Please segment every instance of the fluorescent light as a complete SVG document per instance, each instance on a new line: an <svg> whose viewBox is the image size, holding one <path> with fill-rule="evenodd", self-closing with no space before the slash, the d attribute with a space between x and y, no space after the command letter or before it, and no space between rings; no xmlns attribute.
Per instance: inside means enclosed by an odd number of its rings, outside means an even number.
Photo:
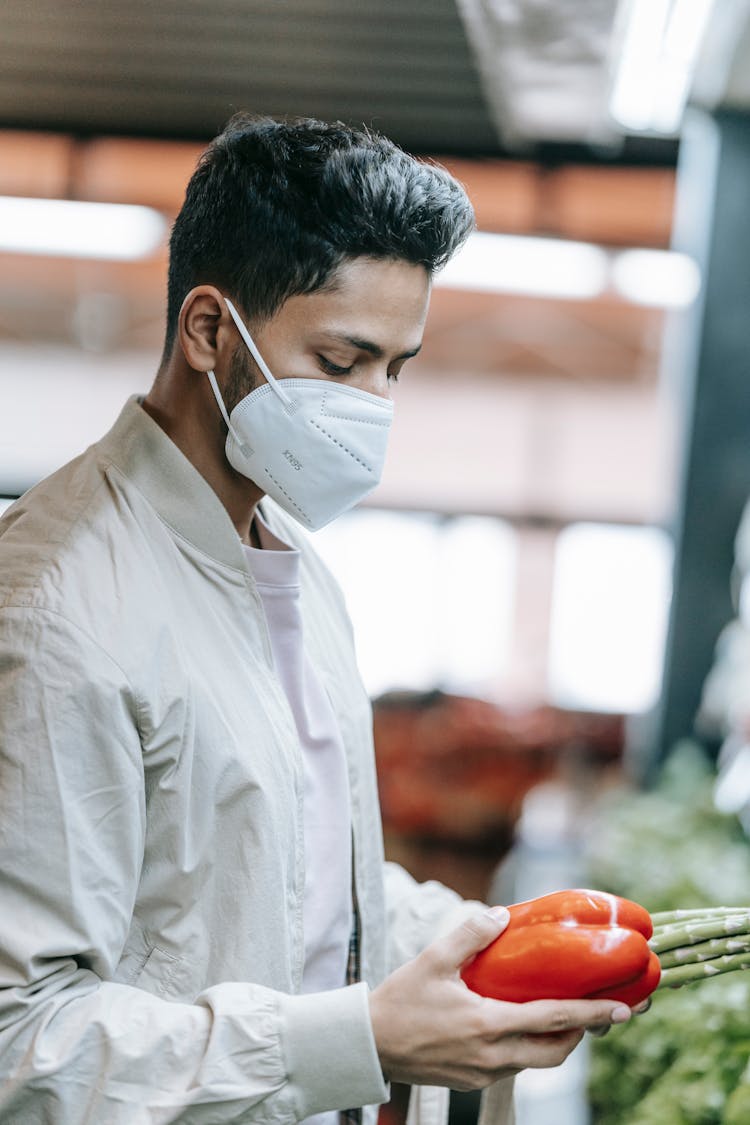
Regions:
<svg viewBox="0 0 750 1125"><path fill-rule="evenodd" d="M676 132L679 128L689 93L690 87L704 34L715 0L675 0L664 38L663 61L664 77L658 88L653 115L653 127L655 131L666 133Z"/></svg>
<svg viewBox="0 0 750 1125"><path fill-rule="evenodd" d="M478 291L519 293L532 296L577 299L591 298L600 294L606 286L608 264L606 251L592 244L564 240L491 234L484 232L474 232L463 247L437 276L436 284L446 287Z"/></svg>
<svg viewBox="0 0 750 1125"><path fill-rule="evenodd" d="M612 254L601 246L577 241L474 232L460 251L437 276L435 285L451 288L565 299L592 299L604 294L610 283L619 294L636 303L672 307L689 304L697 292L700 277L695 263L684 255L654 250L630 250ZM165 217L151 208L129 205L8 197L0 197L0 250L29 254L132 261L148 256L163 244L167 228Z"/></svg>
<svg viewBox="0 0 750 1125"><path fill-rule="evenodd" d="M475 232L459 252L436 277L434 285L448 288L561 299L595 299L610 290L632 303L667 308L687 307L695 299L700 285L700 274L696 263L686 255L666 250L636 249L613 251L591 243L553 239Z"/></svg>
<svg viewBox="0 0 750 1125"><path fill-rule="evenodd" d="M609 107L611 115L624 127L634 132L654 132L673 134L678 131L689 92L705 30L716 0L621 0L617 21L623 29L617 66Z"/></svg>
<svg viewBox="0 0 750 1125"><path fill-rule="evenodd" d="M671 0L621 0L617 20L624 28L617 69L609 107L613 118L632 131L645 131L649 128L653 110L654 90L658 81L661 44L667 24Z"/></svg>
<svg viewBox="0 0 750 1125"><path fill-rule="evenodd" d="M689 306L695 299L700 287L700 271L694 260L685 254L675 252L643 249L633 249L620 252L613 257L611 279L613 288L623 297L636 304L667 308L681 308Z"/></svg>
<svg viewBox="0 0 750 1125"><path fill-rule="evenodd" d="M0 251L37 255L113 260L136 260L149 256L163 244L168 226L164 216L149 207L119 204L0 196Z"/></svg>

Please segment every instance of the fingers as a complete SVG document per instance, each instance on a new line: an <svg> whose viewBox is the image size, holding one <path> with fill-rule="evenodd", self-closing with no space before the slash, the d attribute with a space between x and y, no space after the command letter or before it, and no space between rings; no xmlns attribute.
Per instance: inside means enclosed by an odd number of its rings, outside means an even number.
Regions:
<svg viewBox="0 0 750 1125"><path fill-rule="evenodd" d="M515 1051L515 1062L521 1069L532 1068L548 1068L560 1066L585 1035L582 1029L571 1030L543 1035L522 1036Z"/></svg>
<svg viewBox="0 0 750 1125"><path fill-rule="evenodd" d="M497 1010L496 1014L499 1027L517 1034L545 1034L590 1028L607 1027L613 1024L626 1022L631 1016L631 1010L626 1006L615 1002L582 1000L568 1001L552 1001L544 1000L518 1004L508 1004L498 1001L486 1001L490 1004L499 1005L502 1010Z"/></svg>
<svg viewBox="0 0 750 1125"><path fill-rule="evenodd" d="M602 1024L604 1025L589 1026L585 1029L589 1035L596 1038L604 1037L610 1029L611 1024ZM631 1010L633 1014L638 1015L644 1014L650 1009L653 998L649 997L639 1004L634 1006Z"/></svg>
<svg viewBox="0 0 750 1125"><path fill-rule="evenodd" d="M505 907L498 906L472 916L450 933L434 942L428 949L430 954L442 969L450 973L457 971L473 956L486 947L499 936L506 927L510 917L508 911Z"/></svg>

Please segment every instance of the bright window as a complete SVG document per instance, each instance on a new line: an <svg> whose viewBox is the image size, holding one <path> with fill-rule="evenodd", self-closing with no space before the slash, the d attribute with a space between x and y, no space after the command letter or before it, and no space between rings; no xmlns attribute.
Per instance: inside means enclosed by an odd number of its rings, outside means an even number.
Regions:
<svg viewBox="0 0 750 1125"><path fill-rule="evenodd" d="M672 550L670 538L660 529L579 523L569 526L559 535L556 550L548 673L550 700L558 705L605 711L641 712L652 706L659 696L671 585Z"/></svg>
<svg viewBox="0 0 750 1125"><path fill-rule="evenodd" d="M515 533L507 524L492 518L467 516L444 518L434 515L360 509L336 521L313 536L313 543L342 586L355 631L359 665L367 689L373 696L392 689L428 690L434 688L475 694L496 695L509 659L512 632L516 553Z"/></svg>

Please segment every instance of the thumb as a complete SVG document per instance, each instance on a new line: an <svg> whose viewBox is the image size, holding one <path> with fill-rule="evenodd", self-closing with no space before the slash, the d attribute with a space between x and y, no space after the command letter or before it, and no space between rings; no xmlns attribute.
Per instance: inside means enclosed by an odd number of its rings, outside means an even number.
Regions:
<svg viewBox="0 0 750 1125"><path fill-rule="evenodd" d="M477 913L470 916L459 926L440 940L440 952L445 965L452 971L461 968L465 962L486 947L504 931L510 920L508 909L500 905L489 909L483 913Z"/></svg>

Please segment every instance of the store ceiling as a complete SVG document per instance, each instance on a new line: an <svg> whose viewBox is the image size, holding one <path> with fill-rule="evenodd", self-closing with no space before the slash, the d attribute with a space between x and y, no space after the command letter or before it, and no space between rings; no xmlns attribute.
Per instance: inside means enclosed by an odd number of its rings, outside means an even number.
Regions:
<svg viewBox="0 0 750 1125"><path fill-rule="evenodd" d="M173 217L200 147L236 109L367 122L413 151L445 157L470 190L482 229L588 240L613 245L665 246L669 243L675 144L617 137L606 120L607 48L615 18L616 0L214 0L5 0L0 48L0 193L146 203ZM4 403L24 398L19 388L38 388L37 371L52 366L61 373L45 390L52 418L64 411L76 365L95 368L102 381L117 383L124 369L141 381L157 362L163 329L165 250L145 261L124 264L0 254L0 378ZM423 354L414 365L446 384L459 369L482 378L520 378L530 390L552 380L585 390L653 388L658 370L664 313L607 296L595 301L545 301L436 289ZM708 73L706 104L721 104L728 87L726 23ZM722 12L734 11L732 42L745 42L737 31L750 0L717 0ZM733 105L743 104L742 65L734 65Z"/></svg>
<svg viewBox="0 0 750 1125"><path fill-rule="evenodd" d="M339 0L132 0L5 0L0 48L0 126L56 130L88 135L99 133L203 139L214 135L236 109L367 122L414 151L476 154L519 149L542 140L616 146L621 142L606 118L607 56L618 0L368 0L367 4ZM640 151L663 151L656 142L644 141Z"/></svg>
<svg viewBox="0 0 750 1125"><path fill-rule="evenodd" d="M119 134L206 139L239 107L269 114L317 116L369 123L414 151L470 154L520 151L545 141L589 145L593 159L616 159L624 145L606 114L607 91L616 57L618 0L369 0L364 4L345 0L133 0L5 0L0 41L0 127L40 129L81 134ZM715 0L696 85L703 105L750 106L750 0ZM643 154L666 152L654 138L630 139Z"/></svg>
<svg viewBox="0 0 750 1125"><path fill-rule="evenodd" d="M604 123L607 47L615 18L616 0L347 0L129 0L5 0L0 50L0 143L0 193L145 203L174 216L201 144L238 108L275 114L305 114L372 124L414 151L448 156L471 192L482 229L587 240L612 245L667 246L670 234L673 176L662 142L643 140L635 164ZM462 368L491 375L563 378L580 382L654 383L657 375L663 313L607 297L598 301L545 301L438 290L435 294L424 356L419 360L437 372ZM163 326L165 252L146 261L128 264L0 255L0 347L66 346L112 357L134 347L158 354ZM704 102L743 104L743 59L750 59L749 37L741 35L750 0L718 0L724 19L714 38ZM496 61L494 76L488 72L488 49Z"/></svg>
<svg viewBox="0 0 750 1125"><path fill-rule="evenodd" d="M612 62L618 0L373 0L354 4L347 0L131 0L5 0L0 48L0 127L44 129L81 134L117 134L204 139L215 134L236 108L274 114L301 114L369 123L414 151L464 154L516 152L540 142L570 142L593 146L593 155L616 157L622 142L607 119L606 96ZM716 0L704 54L701 98L705 103L747 106L750 98L749 0ZM641 153L665 151L653 138L638 142Z"/></svg>
<svg viewBox="0 0 750 1125"><path fill-rule="evenodd" d="M367 122L419 151L488 151L498 145L455 0L371 0L366 4L340 0L203 0L74 0L5 0L0 41L0 124L71 131L200 138L213 136L236 108L274 114L297 114Z"/></svg>

